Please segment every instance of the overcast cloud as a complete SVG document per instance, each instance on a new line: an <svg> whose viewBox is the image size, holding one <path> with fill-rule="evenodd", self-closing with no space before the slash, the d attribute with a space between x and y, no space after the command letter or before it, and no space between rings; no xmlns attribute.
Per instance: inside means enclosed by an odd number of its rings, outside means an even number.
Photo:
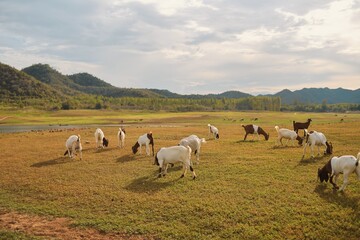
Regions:
<svg viewBox="0 0 360 240"><path fill-rule="evenodd" d="M290 1L276 0L209 0L57 0L0 0L0 62L22 69L36 63L47 63L64 74L88 72L118 87L150 88L165 89L181 94L200 93L218 93L230 90L237 90L253 94L266 93L275 93L285 88L295 90L307 87L320 87L358 89L360 85L360 0L294 0Z"/></svg>

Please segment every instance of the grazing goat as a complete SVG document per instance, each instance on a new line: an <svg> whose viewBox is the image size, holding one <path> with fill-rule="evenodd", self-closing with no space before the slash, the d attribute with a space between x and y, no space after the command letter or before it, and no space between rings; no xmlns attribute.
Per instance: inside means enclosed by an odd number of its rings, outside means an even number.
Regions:
<svg viewBox="0 0 360 240"><path fill-rule="evenodd" d="M103 131L99 128L97 128L94 135L95 135L96 147L96 148L103 147L101 148L107 147L109 142L108 139L105 138Z"/></svg>
<svg viewBox="0 0 360 240"><path fill-rule="evenodd" d="M196 163L199 163L200 152L201 146L202 143L206 143L205 137L201 139L195 135L191 135L187 137L182 139L179 144L180 145L185 147L189 146L192 150L196 156Z"/></svg>
<svg viewBox="0 0 360 240"><path fill-rule="evenodd" d="M311 121L312 121L312 119L308 119L307 122L303 123L301 122L297 122L293 121L293 124L294 130L297 134L298 132L299 129L304 129L304 136L306 135L305 130L306 129L308 129Z"/></svg>
<svg viewBox="0 0 360 240"><path fill-rule="evenodd" d="M276 140L282 144L280 145L283 145L282 141L283 137L285 139L292 140L292 145L294 145L294 140L297 140L299 145L302 145L303 139L304 138L299 137L297 133L294 131L284 128L279 129L278 125L277 127L276 125L275 128L278 134L278 140Z"/></svg>
<svg viewBox="0 0 360 240"><path fill-rule="evenodd" d="M210 124L208 124L209 130L209 134L213 134L215 139L219 139L219 133L218 129L214 126Z"/></svg>
<svg viewBox="0 0 360 240"><path fill-rule="evenodd" d="M317 146L318 148L318 155L320 155L320 146L322 146L322 145L326 147L326 149L324 152L324 154L332 154L333 150L333 147L331 142L328 142L324 134L320 132L312 131L308 132L306 128L305 130L306 136L306 141L302 158L303 160L305 155L307 146L310 146L311 148L311 158L315 157L314 156L313 154L314 148L313 150L314 146Z"/></svg>
<svg viewBox="0 0 360 240"><path fill-rule="evenodd" d="M121 148L123 148L125 143L125 133L126 135L125 129L121 128L120 127L117 135L118 142L118 146Z"/></svg>
<svg viewBox="0 0 360 240"><path fill-rule="evenodd" d="M152 146L152 154L154 157L154 142L152 134L152 132L150 132L148 133L143 135L139 137L137 141L133 147L132 148L133 153L136 154L138 150L139 146L140 148L140 155L142 151L141 149L141 146L145 144L146 146L146 153L149 157L150 155L149 144L153 145Z"/></svg>
<svg viewBox="0 0 360 240"><path fill-rule="evenodd" d="M338 189L338 186L336 185L337 179L340 173L344 174L343 180L343 184L339 190L342 191L345 189L348 183L348 176L355 171L358 178L360 181L360 168L359 164L360 156L360 151L357 155L357 158L351 155L346 155L338 157L336 157L336 156L332 158L326 163L322 169L318 168L318 177L322 183L324 181L328 182L330 176L330 182L333 186L334 189ZM334 183L333 181L333 177L335 176Z"/></svg>
<svg viewBox="0 0 360 240"><path fill-rule="evenodd" d="M82 147L80 139L80 135L71 135L67 140L65 144L66 148L66 150L64 154L64 157L67 153L69 157L72 158L74 157L76 151L79 151L80 156L80 160L82 160Z"/></svg>
<svg viewBox="0 0 360 240"><path fill-rule="evenodd" d="M196 177L195 171L193 169L191 165L191 149L188 145L187 147L181 146L173 146L171 147L164 147L159 150L156 155L155 160L155 164L159 166L159 173L158 177L165 176L167 173L167 169L169 164L173 164L179 162L183 163L183 173L181 176L181 178L185 176L187 170L189 167L192 174L194 180Z"/></svg>
<svg viewBox="0 0 360 240"><path fill-rule="evenodd" d="M244 138L244 142L249 134L256 134L257 136L258 141L259 139L259 134L263 135L265 138L265 140L268 140L269 138L269 134L268 134L260 127L256 125L251 124L247 125L241 125L244 129L246 133Z"/></svg>

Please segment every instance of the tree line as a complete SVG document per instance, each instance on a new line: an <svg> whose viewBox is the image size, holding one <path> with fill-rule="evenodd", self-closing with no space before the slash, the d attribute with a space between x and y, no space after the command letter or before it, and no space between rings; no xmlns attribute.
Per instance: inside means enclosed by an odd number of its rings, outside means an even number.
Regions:
<svg viewBox="0 0 360 240"><path fill-rule="evenodd" d="M281 107L281 101L280 97L252 97L235 99L227 98L205 98L199 99L177 98L149 98L127 97L116 98L97 95L80 94L67 99L44 99L24 97L19 97L8 99L0 99L3 106L26 107L30 106L35 108L49 110L58 110L62 109L66 110L71 109L111 109L116 110L125 109L162 111L175 111L179 112L192 111L231 111L248 110L271 111L280 111Z"/></svg>

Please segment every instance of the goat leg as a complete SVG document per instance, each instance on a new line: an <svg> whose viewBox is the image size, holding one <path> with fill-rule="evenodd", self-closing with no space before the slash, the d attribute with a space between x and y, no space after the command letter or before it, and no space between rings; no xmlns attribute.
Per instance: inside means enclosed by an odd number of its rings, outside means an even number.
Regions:
<svg viewBox="0 0 360 240"><path fill-rule="evenodd" d="M333 182L333 179L334 175L331 175L330 179L330 183L333 185L333 189L338 189L340 188L336 185L337 184Z"/></svg>

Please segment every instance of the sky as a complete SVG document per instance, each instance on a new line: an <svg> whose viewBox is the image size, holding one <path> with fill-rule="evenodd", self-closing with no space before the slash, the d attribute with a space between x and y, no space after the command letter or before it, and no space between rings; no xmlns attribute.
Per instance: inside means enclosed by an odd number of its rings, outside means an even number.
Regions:
<svg viewBox="0 0 360 240"><path fill-rule="evenodd" d="M356 89L360 88L360 0L293 0L289 1L275 0L78 0L0 0L0 62L20 69L39 63L47 64L64 74L87 72L117 87L166 89L181 94L199 94L218 93L233 90L249 93L254 95L279 92L284 89L297 90L304 88L317 87Z"/></svg>

